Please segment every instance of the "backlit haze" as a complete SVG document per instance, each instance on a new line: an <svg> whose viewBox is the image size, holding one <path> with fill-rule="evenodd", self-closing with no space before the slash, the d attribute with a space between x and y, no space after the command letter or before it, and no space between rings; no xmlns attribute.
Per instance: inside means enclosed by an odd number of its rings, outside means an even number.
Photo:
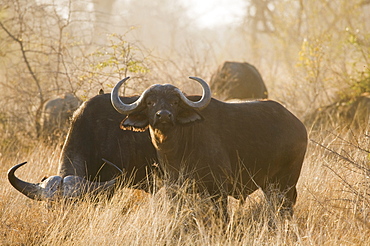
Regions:
<svg viewBox="0 0 370 246"><path fill-rule="evenodd" d="M245 15L245 1L239 0L201 0L183 0L183 5L187 8L189 17L192 18L195 16L200 16L196 18L196 22L200 28L214 28L222 25L236 23L240 23Z"/></svg>

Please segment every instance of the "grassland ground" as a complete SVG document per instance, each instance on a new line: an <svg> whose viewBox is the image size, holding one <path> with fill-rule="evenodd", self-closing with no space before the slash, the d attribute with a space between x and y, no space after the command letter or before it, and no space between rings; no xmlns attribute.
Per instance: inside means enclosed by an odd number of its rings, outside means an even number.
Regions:
<svg viewBox="0 0 370 246"><path fill-rule="evenodd" d="M39 182L43 177L56 174L60 147L52 148L38 144L27 153L23 152L11 153L5 151L1 153L0 180L0 245L7 245L370 245L370 137L368 129L356 132L339 127L335 130L327 129L310 132L310 143L298 185L298 198L293 218L285 219L277 216L271 204L267 203L259 191L251 196L243 206L237 206L237 201L231 197L229 207L231 219L226 228L207 198L192 194L186 194L180 189L177 195L182 199L171 199L161 190L154 195L127 188L122 189L109 200L102 199L97 202L91 199L76 202L72 201L59 202L52 204L30 200L11 187L6 176L7 170L13 165L25 161L30 163L16 172L18 176L31 182Z"/></svg>

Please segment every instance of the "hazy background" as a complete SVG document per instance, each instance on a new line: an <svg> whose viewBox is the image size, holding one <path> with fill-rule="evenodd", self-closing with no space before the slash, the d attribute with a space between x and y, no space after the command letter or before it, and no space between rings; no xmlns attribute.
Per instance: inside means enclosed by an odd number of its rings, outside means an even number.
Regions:
<svg viewBox="0 0 370 246"><path fill-rule="evenodd" d="M38 110L45 101L53 96L71 92L84 100L96 95L99 89L109 92L116 82L128 75L132 77L127 86L125 94L139 93L152 83L173 83L188 93L200 93L200 89L187 77L197 76L209 81L212 74L224 61L250 62L259 70L267 86L270 98L281 101L302 119L318 108L343 100L350 100L369 90L370 2L363 0L348 1L310 0L237 0L231 1L139 0L104 0L55 1L37 0L4 0L0 5L0 83L1 96L0 122L5 136L16 136L21 133L33 139L38 116Z"/></svg>

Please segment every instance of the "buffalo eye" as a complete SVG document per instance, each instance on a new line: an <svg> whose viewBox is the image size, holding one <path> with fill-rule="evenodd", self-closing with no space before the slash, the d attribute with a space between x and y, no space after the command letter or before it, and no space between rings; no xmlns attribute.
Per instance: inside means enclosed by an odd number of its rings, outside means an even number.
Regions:
<svg viewBox="0 0 370 246"><path fill-rule="evenodd" d="M156 104L152 101L147 101L147 106L154 106Z"/></svg>

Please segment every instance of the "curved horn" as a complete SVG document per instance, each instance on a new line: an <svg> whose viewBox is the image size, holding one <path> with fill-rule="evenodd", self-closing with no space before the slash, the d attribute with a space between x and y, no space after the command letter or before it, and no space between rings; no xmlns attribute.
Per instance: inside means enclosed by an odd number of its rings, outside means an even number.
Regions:
<svg viewBox="0 0 370 246"><path fill-rule="evenodd" d="M116 84L116 85L113 89L111 95L111 102L113 106L119 113L124 114L129 114L135 110L141 103L141 102L145 96L146 93L148 89L142 93L142 95L134 102L130 104L126 104L122 102L119 96L119 90L122 85L123 84L131 77L127 77L125 78Z"/></svg>
<svg viewBox="0 0 370 246"><path fill-rule="evenodd" d="M52 176L48 178L40 183L35 184L26 182L21 180L14 175L15 171L20 167L26 164L26 162L13 166L8 172L8 179L12 186L20 192L28 197L32 199L41 201L48 200L54 200L60 198L65 198L76 197L81 196L87 193L94 192L98 192L104 190L110 189L115 184L116 180L112 180L104 182L92 182L78 176L68 176L64 178L57 176Z"/></svg>
<svg viewBox="0 0 370 246"><path fill-rule="evenodd" d="M35 200L42 200L42 196L44 188L43 188L38 184L29 183L22 180L21 180L14 175L15 171L20 167L26 164L28 162L23 162L9 169L8 174L8 179L12 186L17 190L28 197Z"/></svg>
<svg viewBox="0 0 370 246"><path fill-rule="evenodd" d="M178 89L177 89L182 101L191 107L201 110L207 107L211 100L211 92L210 88L207 83L203 80L199 78L195 77L189 77L189 78L194 80L201 84L203 92L202 97L199 101L195 102L190 100Z"/></svg>

